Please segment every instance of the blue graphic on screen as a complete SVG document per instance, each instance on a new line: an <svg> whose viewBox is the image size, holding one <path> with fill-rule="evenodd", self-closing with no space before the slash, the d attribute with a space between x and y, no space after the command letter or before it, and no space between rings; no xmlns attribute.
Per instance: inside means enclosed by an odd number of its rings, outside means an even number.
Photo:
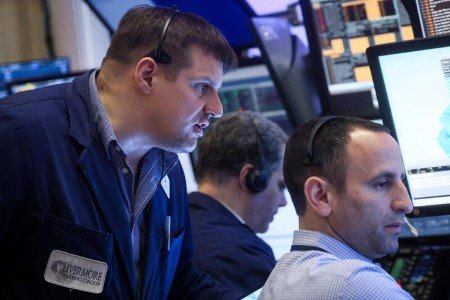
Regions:
<svg viewBox="0 0 450 300"><path fill-rule="evenodd" d="M76 77L74 76L79 75L82 73L71 73L68 75L73 75L73 76L61 75L61 77L56 76L51 78L46 79L42 79L32 80L24 82L20 82L16 84L12 84L9 88L9 90L10 94L14 94L20 92L31 90L48 86L53 85L71 82Z"/></svg>
<svg viewBox="0 0 450 300"><path fill-rule="evenodd" d="M450 105L449 105L444 112L440 118L440 119L441 124L442 122L443 128L438 137L438 141L441 146L450 158Z"/></svg>
<svg viewBox="0 0 450 300"><path fill-rule="evenodd" d="M443 149L447 154L450 158L450 105L448 105L440 118L440 121L443 126L442 130L438 136L438 142ZM447 90L448 95L450 98L450 59L446 58L447 59L441 59L441 64L445 79L445 83Z"/></svg>
<svg viewBox="0 0 450 300"><path fill-rule="evenodd" d="M66 74L70 72L70 63L68 57L59 57L61 58L47 59L40 59L28 61L7 63L0 64L0 98L8 96L7 85L9 83L34 78L40 78L55 75Z"/></svg>

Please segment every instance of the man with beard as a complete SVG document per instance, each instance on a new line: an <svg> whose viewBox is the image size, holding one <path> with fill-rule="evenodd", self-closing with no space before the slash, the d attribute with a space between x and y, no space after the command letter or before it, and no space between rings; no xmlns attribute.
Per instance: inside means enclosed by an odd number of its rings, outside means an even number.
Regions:
<svg viewBox="0 0 450 300"><path fill-rule="evenodd" d="M398 250L398 238L406 214L412 211L412 204L403 181L405 172L399 146L384 126L362 119L350 117L325 117L318 120L308 122L297 129L287 143L283 170L285 181L300 220L300 230L295 231L291 251L280 259L261 292L260 299L413 299L410 295L398 286L394 279L372 260L382 257Z"/></svg>

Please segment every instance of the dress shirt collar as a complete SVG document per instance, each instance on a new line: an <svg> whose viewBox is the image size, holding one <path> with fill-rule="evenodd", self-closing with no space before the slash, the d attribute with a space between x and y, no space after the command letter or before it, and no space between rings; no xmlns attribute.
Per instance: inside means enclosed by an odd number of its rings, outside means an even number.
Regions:
<svg viewBox="0 0 450 300"><path fill-rule="evenodd" d="M239 216L236 212L226 205L224 203L220 202L223 206L235 216L241 223L245 225L246 224L242 217Z"/></svg>
<svg viewBox="0 0 450 300"><path fill-rule="evenodd" d="M337 240L326 234L315 231L303 230L295 230L293 237L293 245L303 245L319 247L341 259L356 259L372 263L372 261L346 244Z"/></svg>
<svg viewBox="0 0 450 300"><path fill-rule="evenodd" d="M96 76L100 70L98 69L91 73L89 80L89 88L91 97L92 107L92 113L94 117L95 122L98 127L106 153L109 155L108 147L112 141L118 141L108 119L106 111L104 105L100 99L98 90L96 82Z"/></svg>

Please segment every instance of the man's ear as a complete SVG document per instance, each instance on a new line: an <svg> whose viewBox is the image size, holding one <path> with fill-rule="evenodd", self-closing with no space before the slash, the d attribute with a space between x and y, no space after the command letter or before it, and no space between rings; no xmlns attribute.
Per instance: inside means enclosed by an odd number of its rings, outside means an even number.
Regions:
<svg viewBox="0 0 450 300"><path fill-rule="evenodd" d="M246 182L247 178L248 175L251 170L252 169L254 168L252 164L246 163L248 164L243 165L239 173L239 177L238 179L239 181L239 185L241 189L249 193L251 193L251 192L248 187Z"/></svg>
<svg viewBox="0 0 450 300"><path fill-rule="evenodd" d="M134 80L136 84L138 89L143 93L147 95L150 94L153 84L153 77L158 67L156 63L152 58L148 57L143 57L136 65L134 75Z"/></svg>
<svg viewBox="0 0 450 300"><path fill-rule="evenodd" d="M326 217L330 215L332 211L331 200L331 196L329 192L331 187L330 183L326 180L320 177L312 176L307 179L304 185L304 193L307 201L312 210L314 210L319 216Z"/></svg>

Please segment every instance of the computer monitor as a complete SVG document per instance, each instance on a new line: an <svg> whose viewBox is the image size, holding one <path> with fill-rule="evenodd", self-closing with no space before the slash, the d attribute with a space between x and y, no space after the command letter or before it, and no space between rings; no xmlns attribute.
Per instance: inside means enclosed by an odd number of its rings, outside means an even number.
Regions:
<svg viewBox="0 0 450 300"><path fill-rule="evenodd" d="M366 47L387 43L413 39L414 35L413 30L409 16L401 1L397 0L317 0L305 1L301 0L300 3L304 17L304 21L309 40L318 40L319 45L322 56L322 65L325 71L326 80L331 95L330 102L331 113L339 115L353 115L373 119L379 117L378 104L376 100L372 80L365 52Z"/></svg>
<svg viewBox="0 0 450 300"><path fill-rule="evenodd" d="M287 134L291 134L293 129L288 119L286 111L278 95L273 82L265 65L255 65L238 68L224 75L222 87L217 91L223 105L224 114L232 112L249 110L258 112L278 124Z"/></svg>
<svg viewBox="0 0 450 300"><path fill-rule="evenodd" d="M322 68L317 68L317 63L321 64L320 57L316 56L317 52L311 52L306 35L305 29L302 25L298 26L294 29L287 17L280 16L278 17L252 17L250 23L263 58L266 64L279 96L285 108L290 121L294 128L306 122L323 114L329 102L328 97L328 92Z"/></svg>
<svg viewBox="0 0 450 300"><path fill-rule="evenodd" d="M178 0L128 0L124 1L98 0L84 0L112 35L117 28L120 20L125 13L134 6L146 4L151 6L172 7L174 4L181 12L190 12L201 16L215 26L220 29L232 47L236 50L246 49L254 44L253 37L248 27L247 18L255 13L245 1L241 0Z"/></svg>
<svg viewBox="0 0 450 300"><path fill-rule="evenodd" d="M444 34L450 34L450 0L415 0L419 14L420 23L422 31L422 36L425 37Z"/></svg>
<svg viewBox="0 0 450 300"><path fill-rule="evenodd" d="M68 57L58 57L60 58L48 59L39 59L33 60L0 64L0 97L8 95L7 84L15 81L19 81L34 78L45 77L55 75L66 74L70 72L70 63Z"/></svg>
<svg viewBox="0 0 450 300"><path fill-rule="evenodd" d="M384 124L390 128L393 136L397 139L401 149L406 170L406 179L413 202L414 208L414 215L421 216L450 213L450 39L447 35L430 38L377 46L368 49L367 53Z"/></svg>
<svg viewBox="0 0 450 300"><path fill-rule="evenodd" d="M27 80L15 81L7 84L7 89L10 95L20 92L31 90L48 86L53 85L70 82L77 76L82 74L84 72L77 72L75 73L71 73L44 77Z"/></svg>
<svg viewBox="0 0 450 300"><path fill-rule="evenodd" d="M86 3L94 13L105 26L111 35L112 35L117 28L121 18L129 9L137 5L152 4L152 1L146 0L132 0L122 1L100 0L84 0Z"/></svg>

